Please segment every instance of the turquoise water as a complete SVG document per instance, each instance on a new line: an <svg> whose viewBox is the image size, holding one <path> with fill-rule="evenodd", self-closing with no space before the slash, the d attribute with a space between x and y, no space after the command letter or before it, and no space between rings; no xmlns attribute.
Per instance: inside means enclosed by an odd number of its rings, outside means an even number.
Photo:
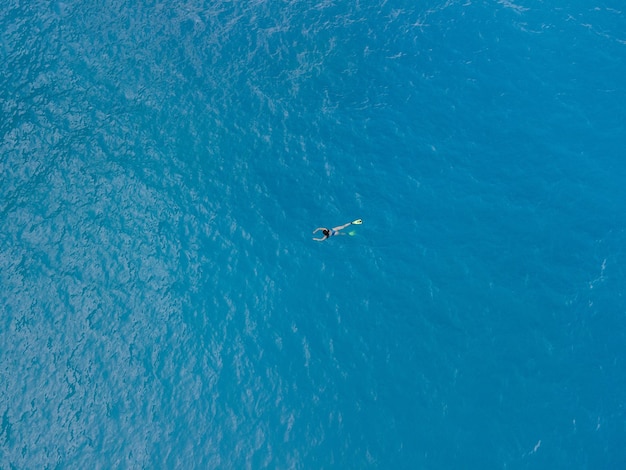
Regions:
<svg viewBox="0 0 626 470"><path fill-rule="evenodd" d="M3 118L0 124L0 468L408 468L626 468L626 440L626 229L626 128L626 17L620 2L459 1L297 2L51 2L10 0L0 12L0 100ZM315 243L310 233L317 227L339 225L360 217L365 222L352 235Z"/></svg>

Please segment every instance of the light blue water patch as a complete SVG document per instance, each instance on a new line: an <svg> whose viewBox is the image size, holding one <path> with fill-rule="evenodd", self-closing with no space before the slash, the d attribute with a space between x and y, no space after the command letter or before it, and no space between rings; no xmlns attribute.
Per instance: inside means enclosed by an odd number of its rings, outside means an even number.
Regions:
<svg viewBox="0 0 626 470"><path fill-rule="evenodd" d="M210 2L134 5L122 1L9 4L0 14L2 37L0 184L0 447L0 467L259 468L622 468L626 463L624 449L625 240L624 131L626 25L620 4L572 2L555 7L531 1L330 3ZM332 227L362 217L352 236L336 236L320 244L312 240L315 227Z"/></svg>

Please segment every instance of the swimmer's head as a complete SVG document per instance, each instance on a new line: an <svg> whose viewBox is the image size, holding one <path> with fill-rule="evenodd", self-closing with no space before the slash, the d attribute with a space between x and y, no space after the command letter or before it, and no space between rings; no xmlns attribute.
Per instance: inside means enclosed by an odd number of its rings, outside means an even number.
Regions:
<svg viewBox="0 0 626 470"><path fill-rule="evenodd" d="M329 230L327 229L323 229L323 231L322 231L324 235L324 236L328 237L330 234Z"/></svg>

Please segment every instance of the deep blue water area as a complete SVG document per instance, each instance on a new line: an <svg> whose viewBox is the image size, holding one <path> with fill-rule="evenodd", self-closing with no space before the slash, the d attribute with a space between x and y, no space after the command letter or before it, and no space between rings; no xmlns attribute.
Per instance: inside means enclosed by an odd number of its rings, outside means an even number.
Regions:
<svg viewBox="0 0 626 470"><path fill-rule="evenodd" d="M0 468L269 468L273 469L626 468L626 81L626 16L620 2L475 0L278 1L6 1L0 16ZM364 221L321 243L311 240L316 227L334 227L359 218Z"/></svg>

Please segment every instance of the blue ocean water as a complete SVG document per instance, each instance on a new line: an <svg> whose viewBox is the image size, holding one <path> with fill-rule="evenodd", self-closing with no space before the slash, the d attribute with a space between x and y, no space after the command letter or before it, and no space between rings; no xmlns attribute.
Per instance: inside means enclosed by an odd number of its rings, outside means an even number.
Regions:
<svg viewBox="0 0 626 470"><path fill-rule="evenodd" d="M346 2L64 1L7 1L0 12L0 106L0 468L408 468L626 468L626 183L626 17L621 2L459 1L454 0ZM353 234L317 243L311 239L314 228L335 226L362 217Z"/></svg>

